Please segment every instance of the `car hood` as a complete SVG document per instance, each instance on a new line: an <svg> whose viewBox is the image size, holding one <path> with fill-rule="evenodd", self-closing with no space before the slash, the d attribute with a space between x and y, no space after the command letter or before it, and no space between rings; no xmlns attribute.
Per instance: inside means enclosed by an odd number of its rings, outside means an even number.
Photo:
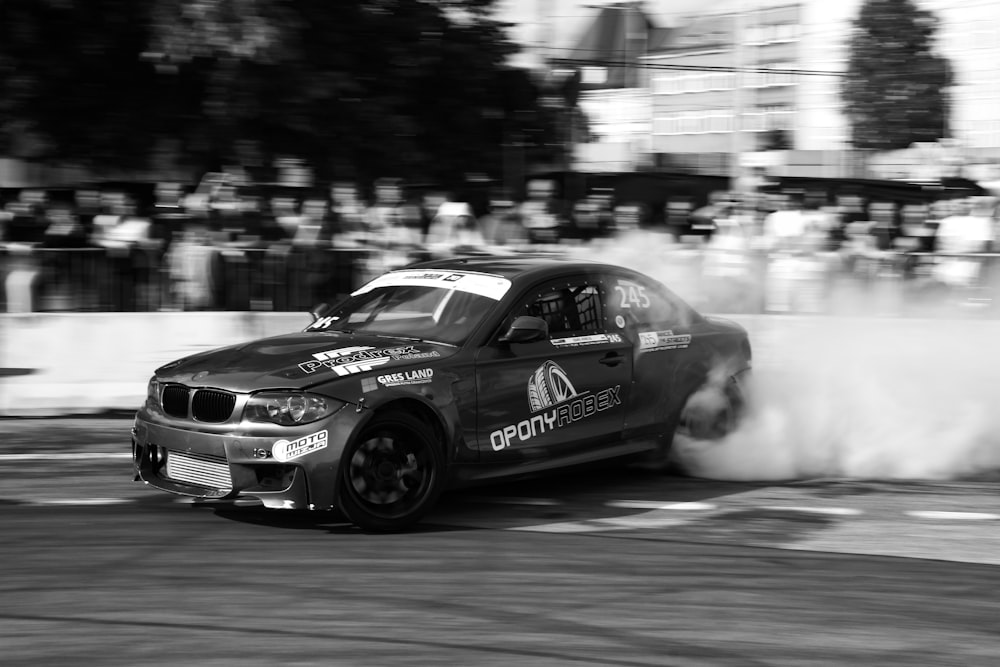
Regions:
<svg viewBox="0 0 1000 667"><path fill-rule="evenodd" d="M282 388L291 389L304 388L339 378L358 377L366 373L420 363L427 364L453 355L458 349L449 345L398 337L334 332L303 332L261 339L196 354L167 364L157 369L156 376L160 381L182 383L191 386L208 386L240 392Z"/></svg>

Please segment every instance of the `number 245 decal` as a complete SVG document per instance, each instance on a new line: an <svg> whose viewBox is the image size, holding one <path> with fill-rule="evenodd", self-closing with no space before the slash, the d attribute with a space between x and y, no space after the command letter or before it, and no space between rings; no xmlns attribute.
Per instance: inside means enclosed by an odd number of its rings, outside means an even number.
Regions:
<svg viewBox="0 0 1000 667"><path fill-rule="evenodd" d="M644 287L633 282L629 281L620 281L614 287L620 298L620 307L626 309L635 308L644 309L650 307L650 300Z"/></svg>

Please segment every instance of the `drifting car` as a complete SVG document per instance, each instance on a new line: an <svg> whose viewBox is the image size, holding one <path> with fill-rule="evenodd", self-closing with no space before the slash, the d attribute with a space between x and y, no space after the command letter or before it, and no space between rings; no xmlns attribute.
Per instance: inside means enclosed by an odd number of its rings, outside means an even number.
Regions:
<svg viewBox="0 0 1000 667"><path fill-rule="evenodd" d="M620 266L543 257L517 256L437 260L390 271L365 284L340 303L318 308L306 330L200 353L162 366L149 381L147 399L135 416L132 447L136 480L161 490L202 499L255 498L268 508L336 510L367 531L398 531L422 519L445 489L548 471L618 457L664 454L678 431L697 438L718 438L734 429L744 404L743 380L752 363L748 333L736 323L702 315L653 278Z"/></svg>

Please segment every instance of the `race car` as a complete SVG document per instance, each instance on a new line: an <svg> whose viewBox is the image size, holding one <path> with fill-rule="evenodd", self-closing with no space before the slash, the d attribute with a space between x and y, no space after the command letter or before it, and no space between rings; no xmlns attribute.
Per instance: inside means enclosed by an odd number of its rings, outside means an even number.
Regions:
<svg viewBox="0 0 1000 667"><path fill-rule="evenodd" d="M538 256L485 256L426 262L381 274L335 305L319 307L305 330L201 353L161 366L149 381L147 399L135 416L132 447L136 480L164 491L202 499L253 498L270 508L335 510L366 531L397 531L410 527L428 512L445 489L527 475L613 458L664 455L678 431L695 438L717 438L733 431L743 410L745 378L752 365L748 333L736 323L700 314L654 278L620 266Z"/></svg>

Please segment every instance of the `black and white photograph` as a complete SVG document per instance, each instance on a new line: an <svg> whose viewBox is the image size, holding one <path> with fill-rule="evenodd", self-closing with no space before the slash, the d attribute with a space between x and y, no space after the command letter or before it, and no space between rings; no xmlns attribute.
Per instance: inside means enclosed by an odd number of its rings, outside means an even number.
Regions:
<svg viewBox="0 0 1000 667"><path fill-rule="evenodd" d="M1000 1L968 0L0 0L0 665L37 667L442 667L997 667L1000 652Z"/></svg>

